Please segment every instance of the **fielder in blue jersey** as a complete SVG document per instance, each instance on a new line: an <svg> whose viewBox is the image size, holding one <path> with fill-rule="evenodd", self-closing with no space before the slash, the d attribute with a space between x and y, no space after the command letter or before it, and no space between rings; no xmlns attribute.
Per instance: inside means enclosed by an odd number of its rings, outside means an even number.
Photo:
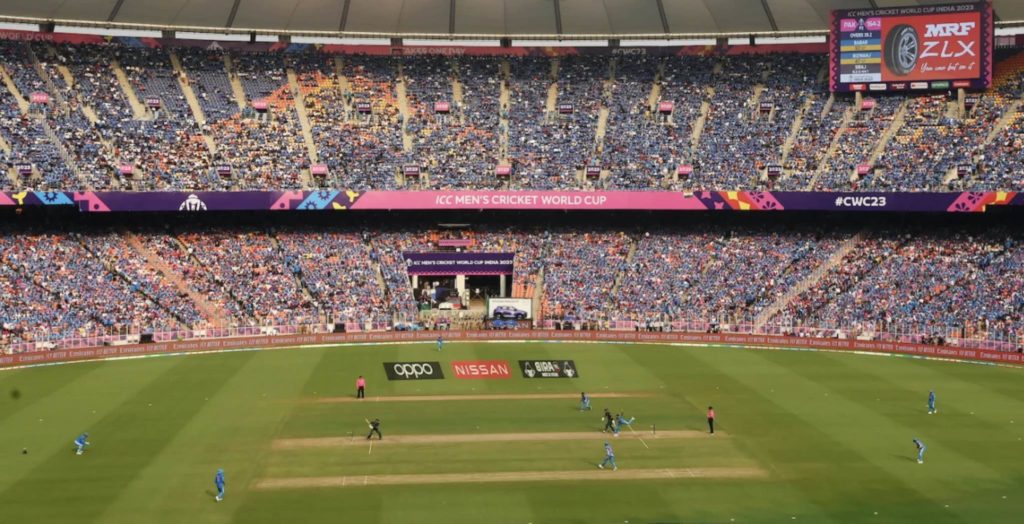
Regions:
<svg viewBox="0 0 1024 524"><path fill-rule="evenodd" d="M635 417L633 417L626 419L622 413L616 414L616 423L614 433L617 438L623 426L629 426L631 430L631 424L635 421Z"/></svg>
<svg viewBox="0 0 1024 524"><path fill-rule="evenodd" d="M585 392L581 392L580 411L587 411L591 410L590 401L590 397Z"/></svg>
<svg viewBox="0 0 1024 524"><path fill-rule="evenodd" d="M599 468L604 469L605 464L610 464L613 470L617 470L617 466L615 461L615 457L613 449L609 442L605 442L604 445L606 455L604 459L598 466Z"/></svg>
<svg viewBox="0 0 1024 524"><path fill-rule="evenodd" d="M77 437L74 441L74 445L76 446L76 455L83 455L86 446L91 445L88 441L88 433L86 432Z"/></svg>
<svg viewBox="0 0 1024 524"><path fill-rule="evenodd" d="M930 390L928 400L928 414L933 414L937 413L936 402L936 396L934 392Z"/></svg>
<svg viewBox="0 0 1024 524"><path fill-rule="evenodd" d="M918 451L917 463L923 464L923 456L926 450L926 447L923 442L916 438L914 438L913 441Z"/></svg>
<svg viewBox="0 0 1024 524"><path fill-rule="evenodd" d="M439 352L442 351L443 342L443 338L439 335L436 342L437 342L437 349Z"/></svg>
<svg viewBox="0 0 1024 524"><path fill-rule="evenodd" d="M225 478L223 469L218 469L214 480L218 493L215 499L218 502L223 500L225 493Z"/></svg>

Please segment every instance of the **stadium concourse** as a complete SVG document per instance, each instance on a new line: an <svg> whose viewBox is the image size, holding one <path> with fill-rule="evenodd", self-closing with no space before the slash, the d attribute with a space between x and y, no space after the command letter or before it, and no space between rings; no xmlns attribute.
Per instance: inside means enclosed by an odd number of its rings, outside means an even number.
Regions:
<svg viewBox="0 0 1024 524"><path fill-rule="evenodd" d="M101 39L84 36L56 41L0 40L0 67L4 72L0 106L0 190L219 190L340 188L354 191L435 189L786 190L858 191L1017 190L1024 188L1024 169L1018 161L1024 142L1019 104L1024 88L1024 55L1016 50L996 50L993 88L959 100L955 92L879 94L856 105L854 96L829 93L826 53L816 52L639 55L569 54L562 56L404 56L322 53L315 47L220 45L180 40Z"/></svg>

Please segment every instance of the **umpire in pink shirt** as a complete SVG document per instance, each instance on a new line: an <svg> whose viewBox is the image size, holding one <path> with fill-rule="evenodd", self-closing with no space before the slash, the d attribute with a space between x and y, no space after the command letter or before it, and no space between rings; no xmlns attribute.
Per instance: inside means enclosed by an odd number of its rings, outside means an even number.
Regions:
<svg viewBox="0 0 1024 524"><path fill-rule="evenodd" d="M365 390L366 382L364 376L359 376L356 381L357 393L357 398L365 398Z"/></svg>

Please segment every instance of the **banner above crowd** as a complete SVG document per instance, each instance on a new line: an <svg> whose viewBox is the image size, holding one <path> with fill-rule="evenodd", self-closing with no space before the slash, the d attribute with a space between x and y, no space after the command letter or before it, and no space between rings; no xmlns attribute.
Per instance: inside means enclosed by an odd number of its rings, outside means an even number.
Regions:
<svg viewBox="0 0 1024 524"><path fill-rule="evenodd" d="M433 252L421 253L407 252L403 254L409 275L430 275L445 276L468 275L511 275L513 271L515 253L474 252Z"/></svg>
<svg viewBox="0 0 1024 524"><path fill-rule="evenodd" d="M584 210L601 211L811 211L984 212L991 206L1024 206L1024 192L967 192L933 193L700 191L695 192L641 191L367 191L317 190L312 191L166 192L0 192L0 207L73 206L84 212L204 212L227 211L302 211L489 210L554 211Z"/></svg>

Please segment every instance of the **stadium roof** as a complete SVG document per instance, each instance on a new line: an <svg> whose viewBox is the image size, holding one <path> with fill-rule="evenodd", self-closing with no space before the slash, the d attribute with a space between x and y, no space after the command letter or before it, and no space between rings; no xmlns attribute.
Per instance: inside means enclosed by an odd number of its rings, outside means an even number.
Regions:
<svg viewBox="0 0 1024 524"><path fill-rule="evenodd" d="M830 9L908 6L965 2L946 0L0 0L0 16L4 21L37 23L51 21L64 25L89 25L129 29L159 29L208 32L255 31L269 33L317 34L334 33L338 36L417 37L564 37L652 37L746 33L825 31ZM997 21L1024 21L1024 0L993 0Z"/></svg>

